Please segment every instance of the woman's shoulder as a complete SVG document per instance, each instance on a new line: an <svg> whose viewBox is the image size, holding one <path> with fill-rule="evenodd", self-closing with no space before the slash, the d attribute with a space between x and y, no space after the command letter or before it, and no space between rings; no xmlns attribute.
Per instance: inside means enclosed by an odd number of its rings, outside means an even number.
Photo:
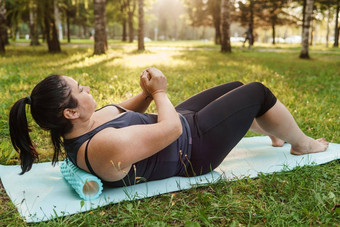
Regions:
<svg viewBox="0 0 340 227"><path fill-rule="evenodd" d="M121 106L117 104L108 104L96 110L96 112L101 111L105 109L113 109L117 110L121 112L126 112L130 111Z"/></svg>
<svg viewBox="0 0 340 227"><path fill-rule="evenodd" d="M77 140L82 137L87 137L97 133L103 129L107 127L105 126L110 123L110 122L124 114L125 112L120 109L115 105L106 105L96 111L92 116L93 124L88 130L84 132L84 131L81 132L76 130L76 129L64 136L66 142L70 142L76 140Z"/></svg>

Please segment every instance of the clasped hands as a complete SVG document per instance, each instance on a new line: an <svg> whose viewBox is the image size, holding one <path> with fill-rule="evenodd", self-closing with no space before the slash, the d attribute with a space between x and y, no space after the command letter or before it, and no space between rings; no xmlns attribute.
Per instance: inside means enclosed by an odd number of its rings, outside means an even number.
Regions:
<svg viewBox="0 0 340 227"><path fill-rule="evenodd" d="M140 85L146 97L153 97L156 93L165 92L166 92L167 84L167 80L163 73L158 69L153 67L149 67L142 72L140 76Z"/></svg>

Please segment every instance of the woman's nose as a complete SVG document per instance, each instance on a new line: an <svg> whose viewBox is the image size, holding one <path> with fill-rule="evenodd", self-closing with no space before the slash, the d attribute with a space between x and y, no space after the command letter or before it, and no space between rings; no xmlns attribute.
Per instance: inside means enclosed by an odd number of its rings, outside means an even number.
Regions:
<svg viewBox="0 0 340 227"><path fill-rule="evenodd" d="M90 91L90 87L89 86L85 86L85 90L88 94Z"/></svg>

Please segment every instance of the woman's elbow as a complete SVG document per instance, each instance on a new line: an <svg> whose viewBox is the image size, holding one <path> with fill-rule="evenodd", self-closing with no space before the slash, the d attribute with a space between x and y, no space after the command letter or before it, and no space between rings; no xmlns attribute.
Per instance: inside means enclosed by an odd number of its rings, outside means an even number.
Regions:
<svg viewBox="0 0 340 227"><path fill-rule="evenodd" d="M177 137L181 136L183 132L182 125L179 125L176 129L176 133Z"/></svg>
<svg viewBox="0 0 340 227"><path fill-rule="evenodd" d="M166 129L167 133L166 134L171 137L168 138L172 138L174 140L178 138L182 133L182 126L180 120L176 121L178 120L173 120L171 123L170 121L167 127L166 125L167 131Z"/></svg>
<svg viewBox="0 0 340 227"><path fill-rule="evenodd" d="M180 119L175 119L173 118L172 120L164 121L162 124L161 122L163 130L162 131L167 137L172 139L173 140L177 139L182 133L182 125Z"/></svg>
<svg viewBox="0 0 340 227"><path fill-rule="evenodd" d="M182 134L183 130L181 122L182 121L178 118L174 127L174 132L177 137L177 138Z"/></svg>

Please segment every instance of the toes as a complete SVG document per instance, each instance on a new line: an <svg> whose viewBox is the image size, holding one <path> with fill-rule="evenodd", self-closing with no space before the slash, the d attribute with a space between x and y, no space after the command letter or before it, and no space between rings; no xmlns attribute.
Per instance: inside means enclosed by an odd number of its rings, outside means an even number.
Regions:
<svg viewBox="0 0 340 227"><path fill-rule="evenodd" d="M327 142L325 138L320 138L315 141L318 141L320 143L327 145L329 144L328 140Z"/></svg>

